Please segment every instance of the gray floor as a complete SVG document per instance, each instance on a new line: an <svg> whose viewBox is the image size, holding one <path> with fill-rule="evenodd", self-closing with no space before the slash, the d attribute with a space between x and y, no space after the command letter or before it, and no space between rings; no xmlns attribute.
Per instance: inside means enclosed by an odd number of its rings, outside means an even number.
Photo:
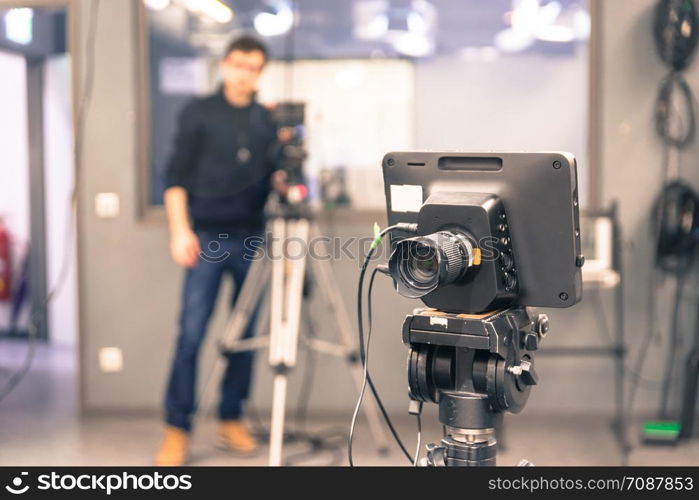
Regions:
<svg viewBox="0 0 699 500"><path fill-rule="evenodd" d="M161 424L157 415L104 415L80 419L76 417L71 357L57 349L47 349L43 346L38 352L38 364L13 394L0 404L0 465L150 465L160 440ZM506 418L505 449L500 451L498 461L499 465L513 465L523 457L539 465L620 465L622 458L609 427L609 418L605 416L537 415L529 410L523 414ZM239 458L215 447L215 421L205 417L200 421L193 439L191 465L260 465L266 463L265 450L255 458ZM635 447L628 462L632 465L699 465L699 439L679 446L670 448ZM294 463L309 465L346 464L345 440L349 415L316 416L308 422L308 429L313 432L336 429L338 448L333 452L324 452ZM355 463L363 465L402 465L407 463L392 444L389 456L380 455L368 430L363 423L358 429L354 448ZM7 380L7 371L20 363L24 345L3 340L0 344L0 386ZM411 453L415 446L415 427L413 418L397 414L394 419ZM425 413L423 443L439 439L441 431L432 408ZM308 448L300 443L286 447L287 456L303 452Z"/></svg>

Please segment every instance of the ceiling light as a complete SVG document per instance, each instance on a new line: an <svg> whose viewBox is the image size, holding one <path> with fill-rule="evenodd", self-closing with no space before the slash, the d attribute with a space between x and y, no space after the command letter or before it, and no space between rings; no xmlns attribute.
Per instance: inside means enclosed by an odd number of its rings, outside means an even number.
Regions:
<svg viewBox="0 0 699 500"><path fill-rule="evenodd" d="M219 0L183 0L184 6L192 12L203 15L219 23L224 24L232 21L234 14L233 10Z"/></svg>
<svg viewBox="0 0 699 500"><path fill-rule="evenodd" d="M377 40L385 36L389 28L388 7L388 2L385 0L364 0L354 4L353 10L354 24L354 33L355 37L361 40Z"/></svg>
<svg viewBox="0 0 699 500"><path fill-rule="evenodd" d="M408 32L393 34L392 41L393 48L398 52L409 57L423 57L431 54L434 50L434 43L433 39L423 34Z"/></svg>
<svg viewBox="0 0 699 500"><path fill-rule="evenodd" d="M27 45L31 43L33 39L33 9L29 8L15 8L8 11L5 15L5 35L8 40L18 44Z"/></svg>
<svg viewBox="0 0 699 500"><path fill-rule="evenodd" d="M170 6L171 2L170 0L144 0L144 4L150 9L156 11L160 11L165 9Z"/></svg>
<svg viewBox="0 0 699 500"><path fill-rule="evenodd" d="M560 2L556 0L543 4L538 0L513 0L512 9L506 18L511 22L511 27L498 33L495 38L495 45L504 52L520 52L532 46L536 40L559 43L569 43L589 38L589 14L578 6L574 6L564 10Z"/></svg>
<svg viewBox="0 0 699 500"><path fill-rule="evenodd" d="M294 13L290 4L286 1L279 0L275 1L270 1L266 2L267 8L255 15L253 22L254 27L259 34L266 37L277 36L287 33L292 27L294 23Z"/></svg>

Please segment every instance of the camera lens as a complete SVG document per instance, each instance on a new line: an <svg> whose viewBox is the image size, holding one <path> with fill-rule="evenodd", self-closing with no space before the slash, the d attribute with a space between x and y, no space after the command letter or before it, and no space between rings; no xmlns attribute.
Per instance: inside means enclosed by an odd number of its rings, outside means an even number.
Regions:
<svg viewBox="0 0 699 500"><path fill-rule="evenodd" d="M415 251L415 257L407 263L407 270L414 279L420 281L429 281L437 274L439 270L437 257L434 248L424 245L418 245L414 247Z"/></svg>
<svg viewBox="0 0 699 500"><path fill-rule="evenodd" d="M452 283L460 278L473 263L473 245L465 235L448 231L441 231L429 235L406 239L398 242L389 260L389 271L395 282L397 290L401 295L411 298L419 298L442 286Z"/></svg>

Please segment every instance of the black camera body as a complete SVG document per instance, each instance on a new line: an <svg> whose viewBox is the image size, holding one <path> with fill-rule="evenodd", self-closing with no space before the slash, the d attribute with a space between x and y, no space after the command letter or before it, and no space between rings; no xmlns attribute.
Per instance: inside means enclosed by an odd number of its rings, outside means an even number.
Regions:
<svg viewBox="0 0 699 500"><path fill-rule="evenodd" d="M418 234L423 236L442 231L463 234L477 245L477 262L465 270L462 278L452 283L438 288L421 298L426 305L448 311L485 311L497 309L507 305L515 299L519 291L519 285L506 212L502 201L497 196L490 194L458 192L438 192L431 195L424 203L418 214Z"/></svg>
<svg viewBox="0 0 699 500"><path fill-rule="evenodd" d="M392 253L389 262L389 270L399 294L411 298L421 298L427 306L449 313L482 313L512 306L570 307L581 299L583 257L581 253L577 178L575 157L567 153L516 153L396 152L384 156L383 168L389 224L405 223L417 225L417 236L393 231L391 238Z"/></svg>
<svg viewBox="0 0 699 500"><path fill-rule="evenodd" d="M273 112L273 119L279 129L287 129L292 132L286 143L281 146L280 157L278 160L279 165L287 174L287 183L290 185L305 184L304 180L303 165L307 155L304 144L305 126L305 104L300 102L283 102L276 105Z"/></svg>

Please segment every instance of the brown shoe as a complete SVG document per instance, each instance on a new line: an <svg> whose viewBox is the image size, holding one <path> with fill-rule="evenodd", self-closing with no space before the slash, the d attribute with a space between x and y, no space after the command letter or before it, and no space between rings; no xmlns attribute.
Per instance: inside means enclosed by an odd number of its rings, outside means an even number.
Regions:
<svg viewBox="0 0 699 500"><path fill-rule="evenodd" d="M222 420L219 427L218 434L220 444L228 450L245 455L254 455L258 450L258 444L256 440L250 432L246 424L241 420Z"/></svg>
<svg viewBox="0 0 699 500"><path fill-rule="evenodd" d="M160 449L156 457L155 462L156 466L182 466L186 462L188 454L189 436L188 432L180 428L172 426L166 426L164 433L164 438Z"/></svg>

